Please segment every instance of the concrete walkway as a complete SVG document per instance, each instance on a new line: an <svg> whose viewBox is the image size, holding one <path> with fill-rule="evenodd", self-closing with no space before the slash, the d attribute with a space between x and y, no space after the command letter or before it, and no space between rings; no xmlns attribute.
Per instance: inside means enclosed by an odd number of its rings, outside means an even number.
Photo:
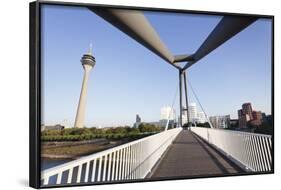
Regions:
<svg viewBox="0 0 281 190"><path fill-rule="evenodd" d="M197 136L191 132L187 130L183 130L177 137L165 155L160 162L156 167L152 173L151 178L158 178L165 177L163 178L176 177L187 177L206 176L210 176L228 174L242 173L243 171L212 148L208 145L201 139Z"/></svg>

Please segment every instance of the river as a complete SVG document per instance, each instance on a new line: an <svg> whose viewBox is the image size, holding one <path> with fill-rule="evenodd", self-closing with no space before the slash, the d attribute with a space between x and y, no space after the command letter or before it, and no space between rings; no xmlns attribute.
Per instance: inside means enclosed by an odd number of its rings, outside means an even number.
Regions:
<svg viewBox="0 0 281 190"><path fill-rule="evenodd" d="M41 170L49 169L50 168L63 164L67 162L71 161L73 160L68 158L66 159L56 159L42 158L41 163Z"/></svg>

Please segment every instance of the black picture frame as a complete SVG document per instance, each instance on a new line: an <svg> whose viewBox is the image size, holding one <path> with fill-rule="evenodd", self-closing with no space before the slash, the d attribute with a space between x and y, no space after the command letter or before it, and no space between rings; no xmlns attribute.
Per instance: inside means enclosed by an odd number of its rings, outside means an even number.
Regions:
<svg viewBox="0 0 281 190"><path fill-rule="evenodd" d="M272 93L271 102L272 123L274 129L274 16L272 15L249 14L221 12L215 12L192 10L174 9L160 8L146 7L118 6L98 4L79 3L37 1L29 3L29 40L29 58L30 56L29 75L29 103L29 152L29 183L30 187L37 188L67 187L72 186L81 186L105 184L130 183L153 181L173 180L177 180L199 178L206 178L205 176L199 177L182 177L162 179L153 179L131 180L119 182L93 183L71 184L45 186L41 186L40 182L41 164L40 153L41 155L40 143L41 121L41 60L41 21L41 9L42 5L53 5L83 7L90 7L113 8L133 10L146 10L158 12L188 13L197 14L214 15L245 16L271 19L272 21L271 58L271 95ZM232 176L251 175L270 174L274 174L274 133L273 131L272 140L272 170L268 172L237 174L232 174L208 176L207 178Z"/></svg>

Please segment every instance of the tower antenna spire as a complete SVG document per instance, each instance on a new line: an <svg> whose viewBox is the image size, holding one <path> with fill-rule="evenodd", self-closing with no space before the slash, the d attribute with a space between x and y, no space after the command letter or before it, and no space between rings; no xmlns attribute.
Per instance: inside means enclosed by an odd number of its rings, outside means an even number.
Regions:
<svg viewBox="0 0 281 190"><path fill-rule="evenodd" d="M91 42L89 46L89 50L88 54L92 55L92 44Z"/></svg>

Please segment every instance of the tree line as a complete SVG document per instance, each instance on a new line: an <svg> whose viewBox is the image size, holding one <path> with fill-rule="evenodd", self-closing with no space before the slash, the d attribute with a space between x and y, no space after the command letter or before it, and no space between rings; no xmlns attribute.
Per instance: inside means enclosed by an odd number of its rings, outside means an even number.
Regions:
<svg viewBox="0 0 281 190"><path fill-rule="evenodd" d="M90 140L100 138L105 138L111 140L118 140L126 138L133 140L145 137L159 132L163 130L163 128L161 127L156 126L152 124L145 123L141 123L137 128L135 126L134 128L127 126L114 127L106 128L99 128L93 127L89 128L83 127L85 128L67 128L60 130L54 130L56 129L49 130L45 130L41 132L41 140L44 141L75 141Z"/></svg>

